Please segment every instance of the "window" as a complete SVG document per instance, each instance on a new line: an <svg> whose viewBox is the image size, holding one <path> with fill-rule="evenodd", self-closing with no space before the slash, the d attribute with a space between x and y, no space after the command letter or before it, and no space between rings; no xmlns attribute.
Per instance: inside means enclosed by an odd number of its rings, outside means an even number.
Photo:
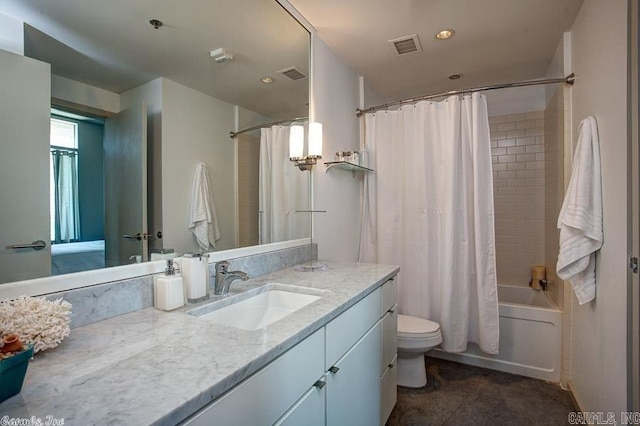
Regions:
<svg viewBox="0 0 640 426"><path fill-rule="evenodd" d="M80 237L79 205L78 190L78 126L74 122L52 117L50 134L51 156L50 179L50 192L51 240L55 243L78 241Z"/></svg>

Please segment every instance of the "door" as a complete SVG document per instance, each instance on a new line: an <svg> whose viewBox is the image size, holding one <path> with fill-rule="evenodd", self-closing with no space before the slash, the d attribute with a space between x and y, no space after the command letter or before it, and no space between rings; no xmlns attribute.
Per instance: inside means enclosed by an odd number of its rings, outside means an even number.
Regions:
<svg viewBox="0 0 640 426"><path fill-rule="evenodd" d="M2 151L0 160L0 283L43 277L51 274L50 230L49 213L49 174L50 82L50 68L49 64L0 50L0 99L10 101L0 103L0 144ZM16 245L28 245L37 241L42 241L46 245L43 249L24 248L11 248Z"/></svg>
<svg viewBox="0 0 640 426"><path fill-rule="evenodd" d="M631 202L632 210L630 239L631 245L630 263L634 263L631 259L640 257L640 130L638 118L640 111L640 91L638 61L638 48L639 40L638 23L640 11L637 2L631 1L629 5L629 13L630 73L629 86L630 106L629 110L631 149ZM640 281L637 267L629 272L630 278L628 293L628 375L628 400L627 405L629 411L640 412Z"/></svg>
<svg viewBox="0 0 640 426"><path fill-rule="evenodd" d="M147 122L146 105L142 103L131 107L107 119L105 123L104 155L105 193L105 254L107 267L148 260L147 221L147 167L146 163L147 147Z"/></svg>

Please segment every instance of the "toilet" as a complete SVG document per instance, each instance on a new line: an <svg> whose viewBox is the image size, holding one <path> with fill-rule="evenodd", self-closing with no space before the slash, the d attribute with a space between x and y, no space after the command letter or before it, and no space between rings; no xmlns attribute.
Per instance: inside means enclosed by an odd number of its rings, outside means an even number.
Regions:
<svg viewBox="0 0 640 426"><path fill-rule="evenodd" d="M406 315L399 314L397 321L397 350L398 358L397 385L406 387L417 388L425 386L427 383L424 354L442 342L442 337L439 324L435 322L420 318Z"/></svg>

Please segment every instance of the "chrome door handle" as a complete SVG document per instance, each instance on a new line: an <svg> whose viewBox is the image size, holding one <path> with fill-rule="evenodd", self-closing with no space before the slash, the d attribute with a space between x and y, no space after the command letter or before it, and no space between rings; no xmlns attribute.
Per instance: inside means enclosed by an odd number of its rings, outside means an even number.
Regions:
<svg viewBox="0 0 640 426"><path fill-rule="evenodd" d="M11 249L20 249L31 248L35 250L41 250L45 248L46 246L46 242L42 240L37 240L29 244L15 244L10 246Z"/></svg>
<svg viewBox="0 0 640 426"><path fill-rule="evenodd" d="M132 235L126 234L123 235L123 238L127 239L140 241L144 239L145 240L153 239L155 237L146 233L140 234L142 233L137 233L136 235ZM162 238L162 235L160 231L159 234L159 238Z"/></svg>
<svg viewBox="0 0 640 426"><path fill-rule="evenodd" d="M142 237L140 233L137 233L135 236L127 234L125 234L124 233L123 238L133 240L141 241L142 239Z"/></svg>

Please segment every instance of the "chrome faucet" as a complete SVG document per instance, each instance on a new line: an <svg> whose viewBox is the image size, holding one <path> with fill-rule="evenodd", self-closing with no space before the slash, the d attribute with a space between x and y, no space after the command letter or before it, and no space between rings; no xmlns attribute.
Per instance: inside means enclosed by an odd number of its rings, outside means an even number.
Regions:
<svg viewBox="0 0 640 426"><path fill-rule="evenodd" d="M216 280L214 290L214 295L223 295L227 293L232 282L238 279L245 281L249 279L249 275L241 271L228 271L230 264L228 261L221 261L216 263L215 267L216 275Z"/></svg>

